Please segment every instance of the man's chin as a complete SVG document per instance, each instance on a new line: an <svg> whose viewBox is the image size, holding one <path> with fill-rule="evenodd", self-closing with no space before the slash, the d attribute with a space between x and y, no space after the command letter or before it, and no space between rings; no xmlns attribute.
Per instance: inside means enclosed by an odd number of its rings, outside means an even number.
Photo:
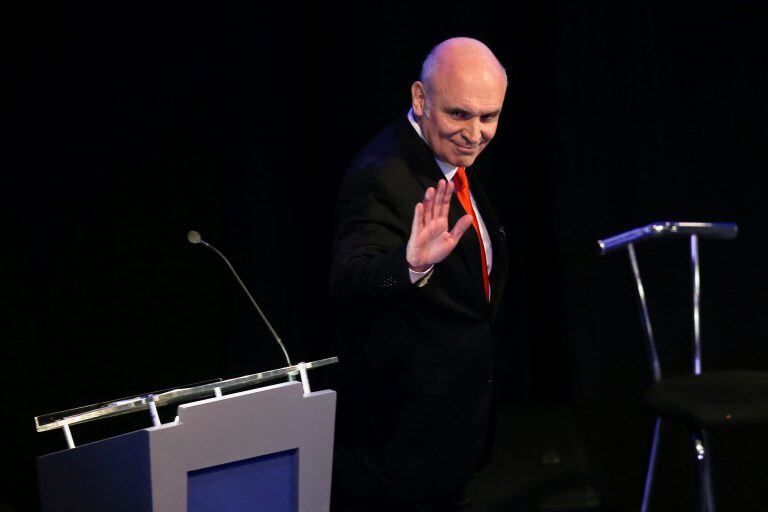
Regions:
<svg viewBox="0 0 768 512"><path fill-rule="evenodd" d="M460 155L455 158L451 164L460 167L468 167L472 165L476 159L478 155Z"/></svg>

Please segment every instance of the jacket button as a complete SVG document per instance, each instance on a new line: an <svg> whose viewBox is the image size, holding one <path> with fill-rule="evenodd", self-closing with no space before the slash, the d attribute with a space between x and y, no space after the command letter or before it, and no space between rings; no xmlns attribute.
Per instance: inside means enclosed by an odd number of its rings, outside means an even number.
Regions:
<svg viewBox="0 0 768 512"><path fill-rule="evenodd" d="M392 276L388 276L381 282L377 285L381 288L388 288L393 286L396 284L396 280Z"/></svg>

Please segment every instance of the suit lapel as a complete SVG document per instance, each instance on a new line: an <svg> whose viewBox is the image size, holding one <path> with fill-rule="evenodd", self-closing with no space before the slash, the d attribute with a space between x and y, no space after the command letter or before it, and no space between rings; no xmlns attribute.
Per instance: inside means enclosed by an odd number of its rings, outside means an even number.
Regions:
<svg viewBox="0 0 768 512"><path fill-rule="evenodd" d="M458 244L458 249L462 254L468 269L472 277L473 287L477 293L482 302L487 302L483 283L480 246L479 238L474 228L470 226L461 238ZM451 204L449 214L449 226L452 228L466 213L458 198L454 195L451 200Z"/></svg>
<svg viewBox="0 0 768 512"><path fill-rule="evenodd" d="M472 183L472 189L476 204L479 210L487 229L492 246L493 254L493 263L491 272L489 277L491 286L491 313L494 317L498 309L503 289L506 281L508 258L506 243L506 235L498 220L492 207L477 178Z"/></svg>

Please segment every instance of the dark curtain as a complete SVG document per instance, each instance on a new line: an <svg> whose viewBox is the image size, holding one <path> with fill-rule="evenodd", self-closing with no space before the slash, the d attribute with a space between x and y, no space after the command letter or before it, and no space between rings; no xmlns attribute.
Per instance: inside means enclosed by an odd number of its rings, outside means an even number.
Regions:
<svg viewBox="0 0 768 512"><path fill-rule="evenodd" d="M768 20L765 4L752 0L707 3L526 1L522 2L347 2L201 3L133 2L18 4L4 16L6 99L2 198L3 220L4 357L1 381L3 474L0 502L23 511L36 508L34 457L64 447L61 434L34 432L34 415L216 377L229 377L282 366L281 354L222 262L212 252L187 244L186 231L195 229L229 256L298 361L328 357L332 331L326 293L335 191L352 156L379 128L408 111L409 89L429 48L446 37L465 34L487 42L506 66L511 82L497 138L483 156L493 173L481 177L507 230L513 266L503 311L499 352L501 405L559 404L577 409L595 480L607 508L633 509L639 497L652 418L641 409L642 392L650 380L625 254L598 257L596 239L658 220L734 221L741 227L738 241L702 243L704 367L767 370L768 277L763 264L765 208L759 183L767 165L768 72L764 28ZM687 246L683 240L641 245L639 253L668 375L689 371L691 329ZM761 432L716 437L722 500L741 498L742 511L768 502L759 480L761 463L751 443ZM693 467L681 462L690 451L685 433L671 428L660 494L683 509L693 493ZM144 417L75 427L75 438L83 442L148 424Z"/></svg>

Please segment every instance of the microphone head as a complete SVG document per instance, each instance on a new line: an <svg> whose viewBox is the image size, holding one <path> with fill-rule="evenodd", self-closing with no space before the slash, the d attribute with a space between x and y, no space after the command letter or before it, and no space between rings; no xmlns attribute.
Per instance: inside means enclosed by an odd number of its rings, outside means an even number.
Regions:
<svg viewBox="0 0 768 512"><path fill-rule="evenodd" d="M202 240L200 233L196 231L192 230L188 232L187 237L188 241L193 244L197 244L201 242Z"/></svg>

